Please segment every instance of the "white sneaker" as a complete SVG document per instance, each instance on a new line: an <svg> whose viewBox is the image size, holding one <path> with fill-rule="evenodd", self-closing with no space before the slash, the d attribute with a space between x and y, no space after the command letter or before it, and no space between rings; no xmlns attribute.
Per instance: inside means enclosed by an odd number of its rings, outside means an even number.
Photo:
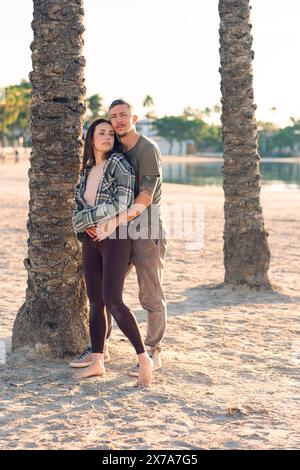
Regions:
<svg viewBox="0 0 300 470"><path fill-rule="evenodd" d="M89 347L85 349L81 355L70 363L70 367L75 368L81 368L88 367L92 362L92 349L93 348ZM105 345L104 352L104 362L109 362L110 360L110 356L109 352L108 347L109 346Z"/></svg>
<svg viewBox="0 0 300 470"><path fill-rule="evenodd" d="M153 352L149 354L153 361L153 371L154 371L158 370L162 368L162 361L161 357L160 352L156 351L153 351Z"/></svg>

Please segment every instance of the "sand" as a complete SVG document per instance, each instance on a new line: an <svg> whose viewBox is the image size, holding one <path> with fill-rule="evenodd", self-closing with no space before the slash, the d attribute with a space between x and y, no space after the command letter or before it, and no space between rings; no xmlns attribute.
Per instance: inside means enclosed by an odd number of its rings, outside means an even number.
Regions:
<svg viewBox="0 0 300 470"><path fill-rule="evenodd" d="M110 346L112 361L107 364L106 378L92 378L80 383L74 381L67 361L41 358L34 353L8 353L6 364L0 365L1 396L0 409L0 449L269 449L300 448L299 410L300 334L299 318L300 310L300 248L299 244L300 222L299 212L300 190L268 187L263 189L262 198L272 257L270 273L274 291L233 290L223 287L223 193L220 187L200 187L164 184L165 204L181 201L203 203L205 215L204 248L199 251L185 251L181 241L170 240L166 263L164 284L168 302L169 320L163 355L164 369L154 373L152 388L143 390L134 387L135 379L128 375L128 369L135 361L133 348L116 328ZM22 160L18 165L10 161L0 166L1 214L0 228L1 236L1 315L0 338L5 341L8 351L14 318L24 298L27 278L22 259L26 256L26 224L28 208L27 163ZM136 277L132 274L126 283L125 301L133 308L145 332L145 316L138 303Z"/></svg>

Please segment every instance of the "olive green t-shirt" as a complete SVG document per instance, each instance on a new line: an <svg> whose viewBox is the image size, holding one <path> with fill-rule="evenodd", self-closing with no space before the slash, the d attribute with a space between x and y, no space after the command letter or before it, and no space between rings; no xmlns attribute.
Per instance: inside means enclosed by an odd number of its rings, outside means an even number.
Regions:
<svg viewBox="0 0 300 470"><path fill-rule="evenodd" d="M161 224L163 223L162 218L161 206L162 188L162 169L161 154L159 149L155 142L148 138L142 135L141 134L138 140L134 147L125 153L126 159L132 166L135 172L136 179L135 182L135 197L137 197L140 191L141 180L142 176L157 176L158 178L153 198L153 203L147 208L148 214L148 222L156 225L156 220ZM151 212L152 214L152 222L151 219Z"/></svg>

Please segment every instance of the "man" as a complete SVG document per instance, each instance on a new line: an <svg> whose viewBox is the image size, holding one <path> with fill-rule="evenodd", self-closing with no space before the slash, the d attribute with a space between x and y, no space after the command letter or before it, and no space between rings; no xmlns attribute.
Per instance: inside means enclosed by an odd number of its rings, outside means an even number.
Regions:
<svg viewBox="0 0 300 470"><path fill-rule="evenodd" d="M165 334L167 317L166 304L162 284L163 270L166 251L166 240L161 211L161 193L162 179L161 156L159 149L155 143L137 132L135 126L137 118L131 105L121 98L112 102L109 108L109 119L124 148L124 154L135 170L136 177L135 198L134 204L124 213L99 226L87 229L88 233L96 242L109 236L115 229L117 225L129 223L129 232L133 239L131 258L131 264L128 269L128 273L135 265L139 287L139 299L142 306L148 313L147 335L145 343L153 360L155 370L162 368L161 351L161 344ZM85 367L91 363L91 351L89 347L79 358L71 363L71 367ZM109 331L111 331L111 319L108 312ZM106 348L106 361L110 359Z"/></svg>

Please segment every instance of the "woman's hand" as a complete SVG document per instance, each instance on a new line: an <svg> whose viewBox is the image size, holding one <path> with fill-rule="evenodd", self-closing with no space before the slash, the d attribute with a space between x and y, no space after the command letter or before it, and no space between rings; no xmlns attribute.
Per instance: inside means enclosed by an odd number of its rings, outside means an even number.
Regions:
<svg viewBox="0 0 300 470"><path fill-rule="evenodd" d="M103 223L98 223L96 227L96 237L93 241L99 241L103 240L107 238L114 232L118 225L117 218L115 217L113 218L107 222Z"/></svg>
<svg viewBox="0 0 300 470"><path fill-rule="evenodd" d="M96 231L96 227L88 227L90 228L86 228L85 231L95 242L96 240L97 235Z"/></svg>

